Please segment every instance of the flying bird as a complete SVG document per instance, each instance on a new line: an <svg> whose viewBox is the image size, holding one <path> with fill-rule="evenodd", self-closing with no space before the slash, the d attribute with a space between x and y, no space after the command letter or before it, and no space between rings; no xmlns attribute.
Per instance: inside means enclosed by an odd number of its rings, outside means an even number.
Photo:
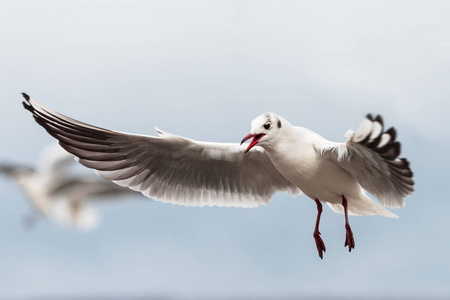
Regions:
<svg viewBox="0 0 450 300"><path fill-rule="evenodd" d="M0 163L0 173L16 181L23 190L32 205L34 210L32 214L26 216L25 220L28 227L32 226L37 220L38 215L42 215L49 220L61 226L79 230L89 230L95 228L99 222L99 217L89 204L90 202L108 199L114 199L120 196L133 194L130 190L114 184L109 181L93 176L76 173L72 166L76 164L74 156L63 149L56 142L44 148L41 152L40 158L36 168L13 163Z"/></svg>
<svg viewBox="0 0 450 300"><path fill-rule="evenodd" d="M83 165L94 170L100 176L159 201L188 206L256 207L267 204L275 192L282 191L295 196L303 193L317 203L317 217L313 235L320 258L327 249L320 235L319 226L323 201L334 211L345 215L345 245L350 251L356 246L347 215L379 215L392 218L397 216L385 208L400 208L404 206L406 197L414 191L413 174L406 159L398 157L400 153L400 143L396 141L396 132L393 127L385 131L381 116L373 117L369 114L356 132L350 131L345 134L347 141L342 143L329 141L312 131L305 128L291 125L287 120L273 113L262 114L251 122L251 132L239 143L221 143L201 142L164 132L156 128L159 137L124 133L105 129L77 121L45 107L25 94L24 107L33 114L35 120ZM377 198L382 205L371 199L366 192ZM247 147L241 144L251 139Z"/></svg>

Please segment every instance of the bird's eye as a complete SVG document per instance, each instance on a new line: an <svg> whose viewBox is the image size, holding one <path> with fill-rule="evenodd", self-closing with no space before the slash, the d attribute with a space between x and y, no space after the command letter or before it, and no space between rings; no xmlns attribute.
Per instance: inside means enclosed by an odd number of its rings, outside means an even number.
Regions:
<svg viewBox="0 0 450 300"><path fill-rule="evenodd" d="M271 125L270 123L266 123L266 125L265 123L263 127L266 129L269 129Z"/></svg>

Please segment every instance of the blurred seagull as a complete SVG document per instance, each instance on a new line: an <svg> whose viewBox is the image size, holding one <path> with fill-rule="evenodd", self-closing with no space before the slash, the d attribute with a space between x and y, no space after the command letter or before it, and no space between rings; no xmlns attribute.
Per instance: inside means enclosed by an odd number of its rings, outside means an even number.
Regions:
<svg viewBox="0 0 450 300"><path fill-rule="evenodd" d="M400 208L404 206L406 197L414 191L414 184L408 160L398 157L400 153L400 143L395 141L396 131L392 127L384 132L382 116L373 117L369 114L356 132L349 131L346 135L347 141L343 143L331 142L310 130L292 125L285 119L272 113L262 114L252 121L250 133L238 144L200 142L171 134L156 129L159 137L123 133L97 127L72 119L47 108L23 94L25 98L24 107L32 113L37 123L46 129L48 133L57 139L62 147L76 156L78 161L86 167L94 169L99 176L142 193L146 196L159 201L188 206L256 207L267 203L275 192L283 191L295 196L302 192L316 202L318 210L315 229L313 234L320 259L326 249L318 231L323 202L327 203L334 212L345 214L346 244L351 252L355 245L352 231L348 221L348 215L379 215L392 218L398 217L367 196L365 191L373 195L387 208ZM247 149L241 144L252 138Z"/></svg>
<svg viewBox="0 0 450 300"><path fill-rule="evenodd" d="M44 148L41 154L37 169L30 167L18 165L0 163L0 172L16 181L24 191L37 212L59 225L75 229L88 230L95 228L99 222L99 216L87 203L88 200L97 200L104 197L113 198L121 195L130 194L131 190L115 185L108 181L96 177L88 176L73 176L73 170L69 170L74 163L74 156L67 152L55 143ZM30 228L37 220L37 214L31 214L25 218L26 225Z"/></svg>

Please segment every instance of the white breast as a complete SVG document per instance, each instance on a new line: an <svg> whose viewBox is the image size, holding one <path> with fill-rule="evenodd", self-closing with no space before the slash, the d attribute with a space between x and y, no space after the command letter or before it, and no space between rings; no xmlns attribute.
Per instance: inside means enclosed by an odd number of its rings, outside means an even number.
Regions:
<svg viewBox="0 0 450 300"><path fill-rule="evenodd" d="M289 138L289 142L283 143L279 143L278 146L271 149L267 149L268 155L279 172L291 182L302 190L304 194L313 199L317 198L323 202L338 203L342 202L341 195L345 195L359 197L362 191L361 187L355 179L346 171L331 160L323 157L316 150L314 146L316 142L323 138L308 130L300 127L293 127L294 130L293 134L295 138Z"/></svg>

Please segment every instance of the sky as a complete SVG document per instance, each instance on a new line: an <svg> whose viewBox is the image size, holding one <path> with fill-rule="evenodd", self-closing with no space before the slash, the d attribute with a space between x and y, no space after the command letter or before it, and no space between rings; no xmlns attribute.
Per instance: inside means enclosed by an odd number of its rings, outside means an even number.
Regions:
<svg viewBox="0 0 450 300"><path fill-rule="evenodd" d="M155 135L154 128L202 141L239 142L249 132L251 120L263 112L275 112L294 124L312 129L331 141L345 141L344 134L349 129L356 129L367 113L382 114L387 127L395 126L402 145L402 156L410 160L417 188L403 209L394 211L401 218L349 217L357 245L350 254L344 246L344 218L325 207L321 222L321 232L327 249L323 261L319 259L312 235L316 216L316 204L304 195L294 198L282 193L275 194L268 206L253 209L231 208L189 208L151 201L139 195L111 204L97 205L103 219L102 227L90 233L67 231L42 220L31 231L23 228L22 219L31 209L25 196L16 185L2 177L0 181L0 299L95 298L234 299L304 299L373 298L392 299L414 297L449 298L450 261L446 252L450 247L448 212L450 208L447 189L450 159L445 155L450 145L450 100L450 2L442 1L194 1L3 1L0 13L0 86L2 147L0 161L36 165L40 150L53 140L22 107L20 93L25 92L48 107L82 121L117 131Z"/></svg>

